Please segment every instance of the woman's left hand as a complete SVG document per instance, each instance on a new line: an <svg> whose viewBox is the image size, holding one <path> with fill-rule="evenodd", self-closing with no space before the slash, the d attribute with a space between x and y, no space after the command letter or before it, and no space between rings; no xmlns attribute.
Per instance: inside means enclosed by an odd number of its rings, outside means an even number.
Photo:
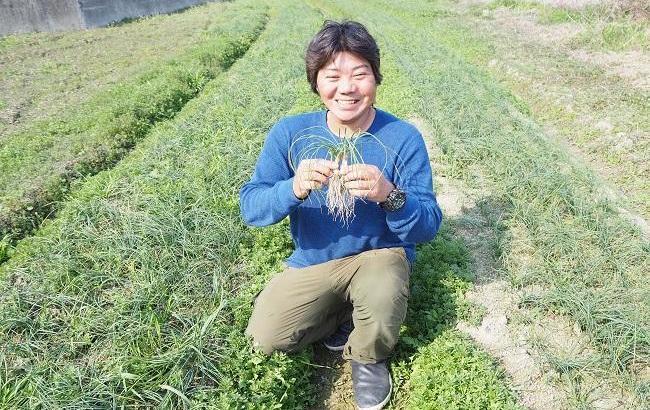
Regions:
<svg viewBox="0 0 650 410"><path fill-rule="evenodd" d="M394 189L394 185L384 177L383 173L375 165L363 164L356 164L352 165L342 165L341 172L345 186L353 196L369 200L380 203L385 201L389 193Z"/></svg>

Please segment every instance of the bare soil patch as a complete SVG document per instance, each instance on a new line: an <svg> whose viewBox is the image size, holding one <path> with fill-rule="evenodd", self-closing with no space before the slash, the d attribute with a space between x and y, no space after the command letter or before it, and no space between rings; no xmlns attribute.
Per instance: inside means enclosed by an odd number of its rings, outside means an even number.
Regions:
<svg viewBox="0 0 650 410"><path fill-rule="evenodd" d="M351 375L351 367L349 362L342 359L341 352L331 352L319 343L314 344L315 357L315 361L318 366L312 378L312 384L317 386L318 394L316 398L316 403L311 410L324 410L328 409L337 410L354 410L355 406Z"/></svg>
<svg viewBox="0 0 650 410"><path fill-rule="evenodd" d="M506 8L498 8L488 14L494 21L499 30L506 30L516 36L528 42L544 45L564 46L568 44L572 38L584 31L584 28L574 23L569 22L550 25L543 25L538 23L538 14L537 10L514 10Z"/></svg>
<svg viewBox="0 0 650 410"><path fill-rule="evenodd" d="M606 3L611 0L536 0L536 2L542 4L554 7L558 7L572 9L581 9L587 6L597 5Z"/></svg>
<svg viewBox="0 0 650 410"><path fill-rule="evenodd" d="M622 52L604 52L581 50L575 50L569 53L576 60L601 67L606 73L613 76L617 76L629 81L632 86L647 92L650 91L650 55L644 52L638 50Z"/></svg>

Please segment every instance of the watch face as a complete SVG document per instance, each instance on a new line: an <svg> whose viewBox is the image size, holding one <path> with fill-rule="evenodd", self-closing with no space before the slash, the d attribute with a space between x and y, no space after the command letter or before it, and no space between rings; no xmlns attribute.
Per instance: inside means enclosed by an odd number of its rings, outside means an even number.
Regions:
<svg viewBox="0 0 650 410"><path fill-rule="evenodd" d="M406 193L400 190L397 190L393 192L395 192L394 199L394 207L395 209L399 209L404 205L406 198Z"/></svg>
<svg viewBox="0 0 650 410"><path fill-rule="evenodd" d="M389 194L385 202L382 203L381 206L384 210L389 211L394 211L398 210L403 207L406 200L406 193L395 187Z"/></svg>

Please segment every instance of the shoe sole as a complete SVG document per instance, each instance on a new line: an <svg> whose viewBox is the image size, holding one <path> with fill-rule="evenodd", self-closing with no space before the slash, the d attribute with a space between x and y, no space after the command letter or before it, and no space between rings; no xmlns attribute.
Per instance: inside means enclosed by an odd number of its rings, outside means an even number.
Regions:
<svg viewBox="0 0 650 410"><path fill-rule="evenodd" d="M325 343L323 343L324 348L325 347L330 351L336 352L343 351L344 349L344 345L342 346L331 346Z"/></svg>
<svg viewBox="0 0 650 410"><path fill-rule="evenodd" d="M380 403L372 407L366 407L362 408L357 406L356 409L359 410L380 410L389 402L392 392L392 378L389 379L390 387L389 391L385 399Z"/></svg>

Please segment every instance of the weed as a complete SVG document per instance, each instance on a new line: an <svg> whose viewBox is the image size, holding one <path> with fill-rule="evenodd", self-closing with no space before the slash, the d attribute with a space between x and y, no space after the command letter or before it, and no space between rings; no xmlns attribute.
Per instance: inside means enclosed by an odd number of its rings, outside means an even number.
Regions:
<svg viewBox="0 0 650 410"><path fill-rule="evenodd" d="M340 166L329 179L326 188L326 193L315 191L316 195L320 194L319 201L324 195L328 211L335 220L339 220L346 225L354 218L355 197L349 192L342 177L344 171L347 167L364 163L361 147L365 144L375 144L382 148L386 157L380 171L384 172L389 163L389 158L394 157L395 161L399 161L399 156L394 153L390 156L390 149L375 136L367 132L355 132L350 135L338 136L325 127L317 126L308 128L299 132L289 148L288 157L290 166L295 173L301 161L321 158L333 161ZM400 164L391 164L395 168L397 177L399 177Z"/></svg>
<svg viewBox="0 0 650 410"><path fill-rule="evenodd" d="M262 237L242 225L237 207L238 188L252 169L258 140L278 118L292 107L297 82L302 79L301 57L294 43L303 43L320 20L310 9L300 5L281 11L276 3L267 29L245 57L237 61L229 71L206 85L202 94L185 106L174 120L160 124L116 167L85 180L53 221L19 244L13 257L0 268L0 341L5 375L0 383L1 406L10 408L35 407L55 408L142 407L181 408L190 401L195 408L303 408L309 404L309 377L310 367L281 353L268 358L254 354L244 332L255 293L280 264L291 245L285 233L271 229ZM259 66L270 66L280 61L290 62L277 65L272 82ZM277 37L287 40L278 47Z"/></svg>

